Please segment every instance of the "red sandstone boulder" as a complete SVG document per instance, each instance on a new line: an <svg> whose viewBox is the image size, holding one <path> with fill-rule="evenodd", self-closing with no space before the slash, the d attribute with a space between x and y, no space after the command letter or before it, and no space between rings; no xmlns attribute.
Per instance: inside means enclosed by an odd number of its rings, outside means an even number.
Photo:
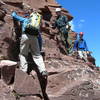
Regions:
<svg viewBox="0 0 100 100"><path fill-rule="evenodd" d="M15 70L16 68L17 62L12 61L8 60L1 60L0 65L0 71L1 69L0 75L2 80L7 84L9 84L14 81Z"/></svg>

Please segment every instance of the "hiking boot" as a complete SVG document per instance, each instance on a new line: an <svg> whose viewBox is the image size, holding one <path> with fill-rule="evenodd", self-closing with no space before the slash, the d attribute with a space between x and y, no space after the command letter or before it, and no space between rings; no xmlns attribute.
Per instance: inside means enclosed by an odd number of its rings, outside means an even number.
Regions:
<svg viewBox="0 0 100 100"><path fill-rule="evenodd" d="M41 74L43 78L47 78L48 76L48 72L47 71L43 71Z"/></svg>

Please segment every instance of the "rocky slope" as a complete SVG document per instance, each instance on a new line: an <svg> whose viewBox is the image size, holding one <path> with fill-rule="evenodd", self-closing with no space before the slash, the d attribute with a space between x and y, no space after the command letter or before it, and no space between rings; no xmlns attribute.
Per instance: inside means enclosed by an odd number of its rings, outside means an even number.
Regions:
<svg viewBox="0 0 100 100"><path fill-rule="evenodd" d="M53 0L4 0L0 1L0 54L4 55L6 59L9 59L15 61L19 61L18 59L19 47L18 49L19 44L19 40L17 36L19 36L20 30L19 24L13 21L10 15L12 10L16 10L19 14L23 16L23 12L30 7L32 8L36 8L43 16L44 22L48 23L46 27L43 30L42 36L43 38L43 49L45 52L44 62L45 62L48 73L49 71L48 81L41 78L38 73L37 69L35 69L30 73L33 75L28 75L24 73L18 69L18 66L0 66L0 78L1 76L0 83L0 100L100 100L100 72L96 70L92 70L85 62L79 59L75 59L74 57L66 56L64 50L65 50L63 46L58 39L57 30L52 30L49 26L51 20L52 22L55 17L55 11L54 11L56 7L61 7L60 5ZM71 16L67 10L63 9L63 14L67 15L70 21L73 17ZM32 67L36 68L36 66L32 60L33 63L30 63L29 66L34 66Z"/></svg>

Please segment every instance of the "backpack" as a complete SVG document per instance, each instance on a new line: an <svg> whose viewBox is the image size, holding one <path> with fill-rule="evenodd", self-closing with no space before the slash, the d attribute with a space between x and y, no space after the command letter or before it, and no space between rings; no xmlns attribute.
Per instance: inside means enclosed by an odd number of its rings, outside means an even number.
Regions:
<svg viewBox="0 0 100 100"><path fill-rule="evenodd" d="M33 12L30 16L30 17L26 25L25 29L25 33L32 35L38 35L39 33L41 20L41 15L39 13Z"/></svg>

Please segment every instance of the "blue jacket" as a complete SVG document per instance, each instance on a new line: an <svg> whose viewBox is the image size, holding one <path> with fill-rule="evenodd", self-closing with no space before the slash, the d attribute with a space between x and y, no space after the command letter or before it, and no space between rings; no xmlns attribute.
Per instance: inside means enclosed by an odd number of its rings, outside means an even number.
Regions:
<svg viewBox="0 0 100 100"><path fill-rule="evenodd" d="M83 39L81 40L76 40L74 43L73 51L74 50L87 51L88 51L88 48L85 40Z"/></svg>
<svg viewBox="0 0 100 100"><path fill-rule="evenodd" d="M13 18L17 21L20 21L22 25L22 32L26 31L25 30L25 28L29 20L27 19L29 18L23 18L25 17L18 16L16 12L14 12L11 14ZM38 40L40 48L41 51L42 48L42 38L40 33L38 36Z"/></svg>
<svg viewBox="0 0 100 100"><path fill-rule="evenodd" d="M22 26L22 32L26 31L25 30L25 28L28 22L28 18L23 18L25 17L18 16L16 12L12 12L12 14L11 14L14 19L21 22Z"/></svg>

